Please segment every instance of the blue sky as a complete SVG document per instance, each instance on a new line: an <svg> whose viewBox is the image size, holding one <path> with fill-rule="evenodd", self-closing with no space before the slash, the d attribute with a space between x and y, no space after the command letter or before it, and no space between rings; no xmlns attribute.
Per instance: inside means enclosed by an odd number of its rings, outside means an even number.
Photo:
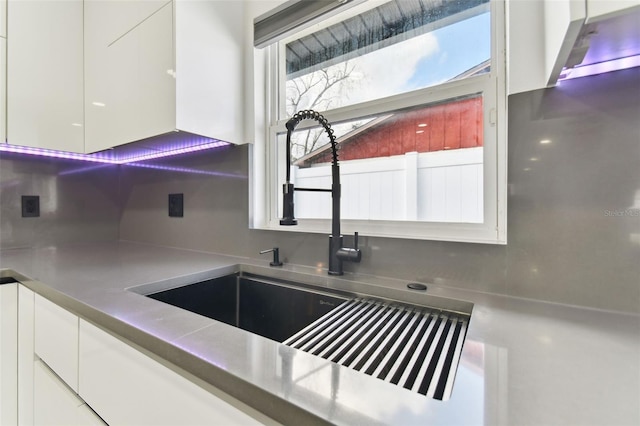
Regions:
<svg viewBox="0 0 640 426"><path fill-rule="evenodd" d="M407 90L429 86L439 82L445 81L490 58L490 14L486 13L437 30L431 33L438 40L439 50L436 54L425 57L418 62L415 72L407 83Z"/></svg>

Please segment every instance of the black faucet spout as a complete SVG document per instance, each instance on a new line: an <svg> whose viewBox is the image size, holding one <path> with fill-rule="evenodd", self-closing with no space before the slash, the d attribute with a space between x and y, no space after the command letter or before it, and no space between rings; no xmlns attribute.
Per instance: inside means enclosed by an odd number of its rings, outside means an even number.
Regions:
<svg viewBox="0 0 640 426"><path fill-rule="evenodd" d="M329 136L332 152L332 185L330 191L332 195L332 221L329 248L329 257L328 274L333 275L343 275L343 261L361 262L361 252L357 246L357 234L356 232L354 248L343 248L343 239L340 229L340 202L341 196L340 173L338 161L337 144L334 133L325 117L316 111L305 110L295 114L285 125L287 129L286 174L286 182L283 186L283 217L280 221L280 225L289 226L298 224L295 218L293 194L296 189L290 181L291 147L291 135L297 125L304 119L313 119L319 122ZM296 190L311 190L300 188Z"/></svg>

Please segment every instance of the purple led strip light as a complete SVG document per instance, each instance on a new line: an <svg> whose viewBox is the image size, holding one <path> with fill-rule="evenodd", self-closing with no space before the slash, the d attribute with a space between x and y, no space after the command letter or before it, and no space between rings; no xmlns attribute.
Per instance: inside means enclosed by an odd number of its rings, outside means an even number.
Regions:
<svg viewBox="0 0 640 426"><path fill-rule="evenodd" d="M247 179L247 175L237 174L195 169L182 167L176 167L159 165L136 163L125 163L126 166L152 169L159 170L176 172L192 174L198 174L231 178Z"/></svg>
<svg viewBox="0 0 640 426"><path fill-rule="evenodd" d="M66 152L39 148L20 146L8 144L0 144L0 151L1 151L65 159L93 162L112 164L124 164L160 158L198 151L220 147L229 145L229 143L212 139L211 142L194 145L188 145L180 148L161 151L133 156L122 159L113 154L109 157L95 154L83 154Z"/></svg>
<svg viewBox="0 0 640 426"><path fill-rule="evenodd" d="M563 70L558 80L560 81L606 73L640 66L640 55L625 57L597 63L574 67L574 68Z"/></svg>
<svg viewBox="0 0 640 426"><path fill-rule="evenodd" d="M159 170L191 174L195 174L242 179L247 179L247 176L242 174L226 173L207 170L194 169L185 167L178 167L145 163L123 163L124 166ZM97 170L106 167L112 167L111 163L106 164L93 165L64 171L58 174L58 176L65 176L83 173ZM6 186L3 182L2 187Z"/></svg>
<svg viewBox="0 0 640 426"><path fill-rule="evenodd" d="M0 151L33 155L67 159L78 160L113 164L115 161L104 158L94 157L88 155L51 150L46 149L29 147L6 144L0 144Z"/></svg>

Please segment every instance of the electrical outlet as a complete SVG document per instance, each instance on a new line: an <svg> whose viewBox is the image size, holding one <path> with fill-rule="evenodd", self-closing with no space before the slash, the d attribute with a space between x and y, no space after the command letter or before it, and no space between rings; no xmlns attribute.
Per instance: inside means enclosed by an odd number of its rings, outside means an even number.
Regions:
<svg viewBox="0 0 640 426"><path fill-rule="evenodd" d="M33 196L23 195L21 205L22 213L22 217L40 217L40 207L39 196Z"/></svg>
<svg viewBox="0 0 640 426"><path fill-rule="evenodd" d="M168 213L169 217L184 217L184 197L182 193L178 194L169 194L168 199Z"/></svg>

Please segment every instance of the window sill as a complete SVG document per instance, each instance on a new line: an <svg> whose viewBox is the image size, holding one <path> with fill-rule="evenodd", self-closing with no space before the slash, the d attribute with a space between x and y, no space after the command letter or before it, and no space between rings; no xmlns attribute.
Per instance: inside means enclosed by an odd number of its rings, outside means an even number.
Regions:
<svg viewBox="0 0 640 426"><path fill-rule="evenodd" d="M403 239L457 242L506 245L506 233L498 231L496 226L491 227L484 224L477 224L413 222L372 221L341 220L342 235L348 235L357 232L362 236ZM277 220L261 225L253 226L252 229L256 229L287 232L315 233L329 235L331 231L331 221L316 219L298 219L298 226L281 226Z"/></svg>

